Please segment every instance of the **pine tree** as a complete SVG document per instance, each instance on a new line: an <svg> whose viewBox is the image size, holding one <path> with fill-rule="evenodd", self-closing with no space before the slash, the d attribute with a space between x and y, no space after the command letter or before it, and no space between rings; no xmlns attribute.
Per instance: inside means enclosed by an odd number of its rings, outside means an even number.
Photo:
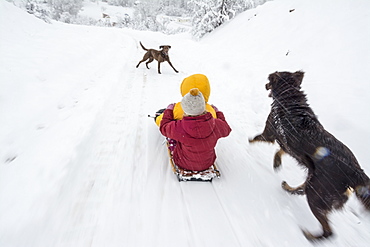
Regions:
<svg viewBox="0 0 370 247"><path fill-rule="evenodd" d="M193 14L192 19L192 35L196 38L201 38L206 34L211 32L218 27L229 20L235 17L237 14L261 4L262 4L269 0L190 0L188 4Z"/></svg>
<svg viewBox="0 0 370 247"><path fill-rule="evenodd" d="M188 3L193 9L193 13L194 13L192 21L192 27L193 25L192 33L195 38L199 38L203 37L206 33L210 33L225 22L234 17L234 11L228 7L226 0L207 0L203 1L199 0L192 0Z"/></svg>

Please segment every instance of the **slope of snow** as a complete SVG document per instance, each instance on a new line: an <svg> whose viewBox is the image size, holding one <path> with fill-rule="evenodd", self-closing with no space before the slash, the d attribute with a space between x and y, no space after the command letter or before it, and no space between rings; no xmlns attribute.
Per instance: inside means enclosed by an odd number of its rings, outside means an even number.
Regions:
<svg viewBox="0 0 370 247"><path fill-rule="evenodd" d="M326 129L347 145L353 152L366 173L370 174L369 154L370 132L368 128L370 97L369 71L370 59L370 29L369 2L365 0L348 1L344 0L313 1L275 0L244 13L198 42L193 41L188 34L168 36L159 33L128 30L67 25L59 23L47 24L4 1L0 1L0 193L0 246L298 246L313 246L303 236L301 229L317 232L322 230L307 205L306 198L287 194L279 187L282 179L295 186L305 181L305 174L290 157L283 156L283 169L276 174L272 168L272 161L277 145L259 144L250 145L247 139L262 132L272 102L264 88L268 74L278 70L306 71L302 86L314 111ZM219 141L217 148L217 163L223 176L212 183L178 183L170 168L163 139L154 123L147 115L181 99L179 88L182 79L194 73L203 73L209 77L212 87L211 102L223 111L233 131L230 136ZM315 246L367 246L370 241L370 213L352 196L342 211L333 212L330 217L335 236L320 243ZM155 61L148 71L143 63L137 70L136 65L145 52L138 45L140 40L147 48L156 48L163 43L173 45L170 54L172 63L181 72L177 74L166 64L161 64L162 74L157 74Z"/></svg>

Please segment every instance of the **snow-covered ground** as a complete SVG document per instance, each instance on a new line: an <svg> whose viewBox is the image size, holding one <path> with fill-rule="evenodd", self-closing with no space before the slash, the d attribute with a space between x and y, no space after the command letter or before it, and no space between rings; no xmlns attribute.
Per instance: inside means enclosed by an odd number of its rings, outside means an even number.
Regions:
<svg viewBox="0 0 370 247"><path fill-rule="evenodd" d="M333 212L330 217L335 234L333 238L312 245L304 238L301 229L317 232L321 231L319 224L310 211L304 196L292 196L283 191L279 185L283 179L296 186L304 181L305 174L288 155L283 157L283 169L278 173L273 172L272 163L273 155L278 146L261 143L250 145L247 140L262 131L272 101L264 87L268 74L278 70L306 71L302 86L308 97L308 101L324 126L353 151L366 173L370 176L370 132L368 126L370 119L370 48L370 2L366 0L276 0L244 13L197 43L187 34L168 36L160 33L70 25L55 22L48 24L1 0L0 11L0 247L99 246L297 246L364 247L370 244L370 215L353 195L342 211ZM223 111L233 131L230 136L219 141L217 148L217 163L223 176L212 183L179 183L171 171L163 139L152 119L146 116L180 99L179 86L182 79L194 73L203 73L209 77L212 87L210 101ZM151 49L163 44L173 45L170 54L172 63L181 72L177 74L166 64L162 64L162 75L157 74L155 61L148 71L143 63L137 70L136 65L145 53L139 45L139 41Z"/></svg>

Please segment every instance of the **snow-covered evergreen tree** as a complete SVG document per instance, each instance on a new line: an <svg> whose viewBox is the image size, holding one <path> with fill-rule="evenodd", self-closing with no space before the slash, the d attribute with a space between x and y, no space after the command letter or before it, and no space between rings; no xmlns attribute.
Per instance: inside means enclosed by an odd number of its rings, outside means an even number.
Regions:
<svg viewBox="0 0 370 247"><path fill-rule="evenodd" d="M122 27L129 27L140 30L160 31L169 34L185 31L189 31L189 25L179 26L175 28L173 24L174 20L185 23L191 18L192 22L192 35L198 39L211 32L224 23L233 18L238 14L248 9L253 8L270 0L85 0L98 3L102 1L111 5L128 7L135 9L134 16L118 16L113 26L110 21L95 20L84 16L78 16L78 12L81 10L84 0L7 0L16 4L25 9L30 13L50 23L49 18L68 23L91 25Z"/></svg>
<svg viewBox="0 0 370 247"><path fill-rule="evenodd" d="M156 17L158 13L159 4L159 0L153 0L151 1L144 1L136 3L135 6L134 19L133 17L132 24L133 28L141 30L147 30L158 31L158 26L156 22Z"/></svg>
<svg viewBox="0 0 370 247"><path fill-rule="evenodd" d="M118 6L122 6L126 7L133 3L133 1L127 0L107 0L107 3L111 5Z"/></svg>
<svg viewBox="0 0 370 247"><path fill-rule="evenodd" d="M25 7L28 13L33 15L43 20L48 23L50 23L49 16L50 14L47 8L46 8L42 5L40 5L37 1L33 0L27 0Z"/></svg>
<svg viewBox="0 0 370 247"><path fill-rule="evenodd" d="M53 19L60 20L68 23L71 17L72 16L76 16L81 8L82 8L83 0L48 0L48 4L49 4L52 10Z"/></svg>
<svg viewBox="0 0 370 247"><path fill-rule="evenodd" d="M189 0L189 6L193 14L192 19L192 35L196 38L201 38L206 34L211 32L225 22L235 17L235 15L248 9L252 8L256 6L264 3L269 0Z"/></svg>
<svg viewBox="0 0 370 247"><path fill-rule="evenodd" d="M233 15L232 10L228 9L226 3L225 5L225 0L192 0L188 3L192 8L193 13L194 13L192 21L192 33L195 38L199 38L203 37L207 33L212 32L215 28L219 27L221 24L230 19L230 14Z"/></svg>

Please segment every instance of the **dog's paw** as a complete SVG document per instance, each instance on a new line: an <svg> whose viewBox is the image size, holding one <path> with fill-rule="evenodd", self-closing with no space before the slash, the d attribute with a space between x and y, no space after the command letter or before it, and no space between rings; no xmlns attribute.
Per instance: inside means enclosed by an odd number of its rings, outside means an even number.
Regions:
<svg viewBox="0 0 370 247"><path fill-rule="evenodd" d="M256 136L252 139L249 139L250 144L251 143L256 142L262 142L273 143L274 141L267 140L264 135L261 134Z"/></svg>
<svg viewBox="0 0 370 247"><path fill-rule="evenodd" d="M296 195L305 195L305 184L303 184L295 188L291 187L286 181L283 181L281 185L283 189L291 194Z"/></svg>
<svg viewBox="0 0 370 247"><path fill-rule="evenodd" d="M283 181L281 185L284 190L292 194L295 194L295 188L291 187L286 181Z"/></svg>
<svg viewBox="0 0 370 247"><path fill-rule="evenodd" d="M290 188L291 188L287 183L286 181L282 181L281 185L284 190L288 191L289 189Z"/></svg>
<svg viewBox="0 0 370 247"><path fill-rule="evenodd" d="M305 230L302 230L302 232L307 240L312 241L318 240L317 239L314 235L309 232Z"/></svg>
<svg viewBox="0 0 370 247"><path fill-rule="evenodd" d="M273 168L275 172L279 172L281 169L282 167L280 162L280 164L276 164L274 161Z"/></svg>
<svg viewBox="0 0 370 247"><path fill-rule="evenodd" d="M257 135L259 136L255 136L254 138L250 138L248 139L249 143L262 142L264 141L261 139L261 135Z"/></svg>
<svg viewBox="0 0 370 247"><path fill-rule="evenodd" d="M327 238L331 236L332 234L332 232L325 232L321 235L316 235L316 236L305 230L302 230L303 233L307 240L312 241L319 241Z"/></svg>
<svg viewBox="0 0 370 247"><path fill-rule="evenodd" d="M282 164L281 157L277 155L275 155L273 165L274 171L276 172L280 170L282 166L280 165Z"/></svg>

